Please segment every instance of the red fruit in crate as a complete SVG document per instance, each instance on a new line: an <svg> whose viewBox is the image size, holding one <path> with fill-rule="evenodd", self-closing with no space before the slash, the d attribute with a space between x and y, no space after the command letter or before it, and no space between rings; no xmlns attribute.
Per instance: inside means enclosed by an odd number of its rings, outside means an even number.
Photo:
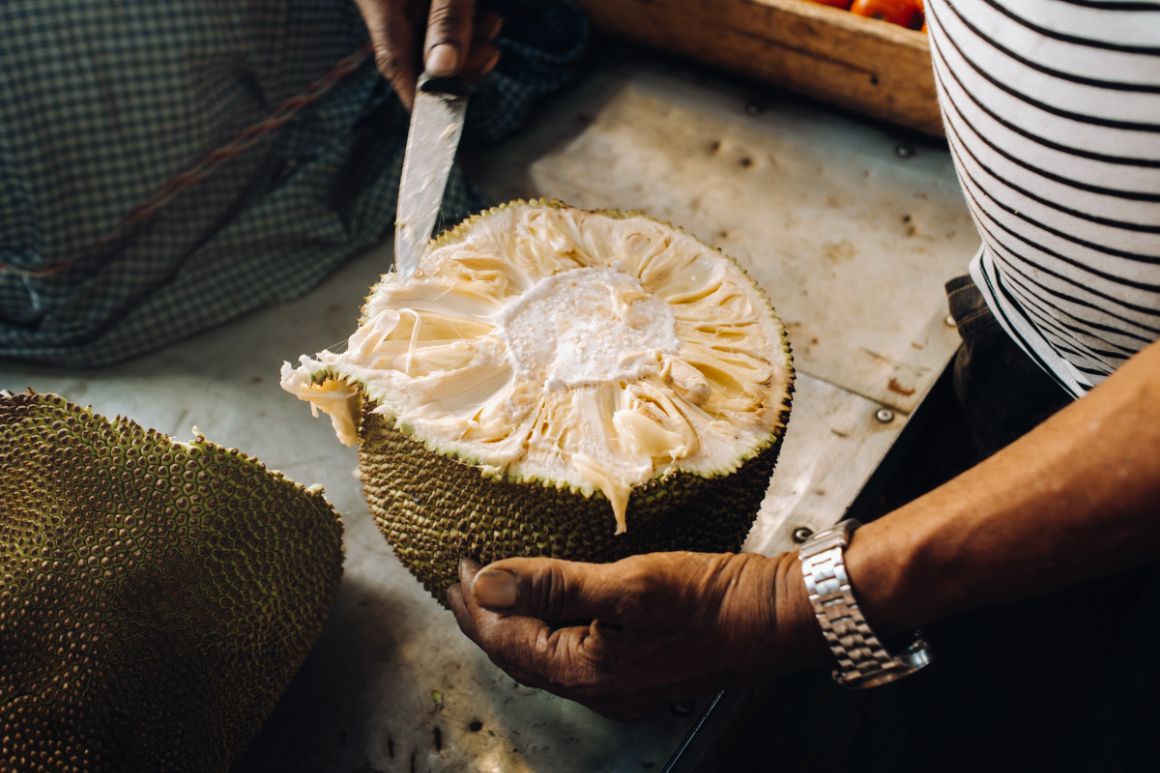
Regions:
<svg viewBox="0 0 1160 773"><path fill-rule="evenodd" d="M922 6L920 0L853 0L850 6L850 11L856 14L880 19L913 29L919 28L923 22Z"/></svg>
<svg viewBox="0 0 1160 773"><path fill-rule="evenodd" d="M847 10L850 8L852 0L811 0L811 2Z"/></svg>

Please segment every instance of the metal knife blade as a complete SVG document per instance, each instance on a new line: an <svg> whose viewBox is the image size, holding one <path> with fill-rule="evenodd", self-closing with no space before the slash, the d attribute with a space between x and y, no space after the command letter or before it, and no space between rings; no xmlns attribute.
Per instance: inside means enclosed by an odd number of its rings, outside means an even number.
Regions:
<svg viewBox="0 0 1160 773"><path fill-rule="evenodd" d="M395 229L394 258L396 270L404 279L413 276L425 246L431 237L462 131L468 98L464 84L457 79L435 78L424 75L419 78L408 134L398 196Z"/></svg>

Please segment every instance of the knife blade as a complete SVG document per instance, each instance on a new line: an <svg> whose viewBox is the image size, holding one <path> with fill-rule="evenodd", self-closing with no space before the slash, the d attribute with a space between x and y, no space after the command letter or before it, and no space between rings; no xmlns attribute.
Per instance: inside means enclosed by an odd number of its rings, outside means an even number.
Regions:
<svg viewBox="0 0 1160 773"><path fill-rule="evenodd" d="M431 236L441 205L447 182L462 132L468 99L466 87L459 79L430 77L425 74L418 81L408 134L398 196L395 228L394 261L396 270L405 280L414 274L424 249Z"/></svg>

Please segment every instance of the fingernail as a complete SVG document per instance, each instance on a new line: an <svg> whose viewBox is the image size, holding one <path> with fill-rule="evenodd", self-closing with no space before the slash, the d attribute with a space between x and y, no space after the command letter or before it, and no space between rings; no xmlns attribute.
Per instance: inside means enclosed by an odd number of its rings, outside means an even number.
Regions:
<svg viewBox="0 0 1160 773"><path fill-rule="evenodd" d="M486 606L494 608L507 608L514 605L518 596L518 589L516 577L508 571L493 569L487 569L476 575L472 584L472 590L477 601Z"/></svg>
<svg viewBox="0 0 1160 773"><path fill-rule="evenodd" d="M456 45L449 43L440 43L432 48L427 55L425 63L426 70L430 75L439 76L448 76L454 73L459 63L459 51Z"/></svg>

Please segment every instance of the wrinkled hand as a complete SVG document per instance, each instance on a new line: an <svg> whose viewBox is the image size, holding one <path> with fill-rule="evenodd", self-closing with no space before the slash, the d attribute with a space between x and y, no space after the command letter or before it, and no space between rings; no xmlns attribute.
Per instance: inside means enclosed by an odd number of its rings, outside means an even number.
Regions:
<svg viewBox="0 0 1160 773"><path fill-rule="evenodd" d="M499 32L503 21L496 13L485 12L475 16L475 0L355 0L370 33L377 66L409 108L413 103L417 77L424 66L431 75L448 77L457 75L471 81L494 69L501 53L491 42ZM421 54L417 41L426 22L426 32Z"/></svg>
<svg viewBox="0 0 1160 773"><path fill-rule="evenodd" d="M603 714L620 718L634 716L660 703L687 700L728 685L777 676L820 661L826 652L806 595L796 557L673 552L636 556L611 564L589 564L546 559L510 559L480 569L472 560L460 562L460 583L449 588L448 600L461 628L499 666L519 682L576 700Z"/></svg>

